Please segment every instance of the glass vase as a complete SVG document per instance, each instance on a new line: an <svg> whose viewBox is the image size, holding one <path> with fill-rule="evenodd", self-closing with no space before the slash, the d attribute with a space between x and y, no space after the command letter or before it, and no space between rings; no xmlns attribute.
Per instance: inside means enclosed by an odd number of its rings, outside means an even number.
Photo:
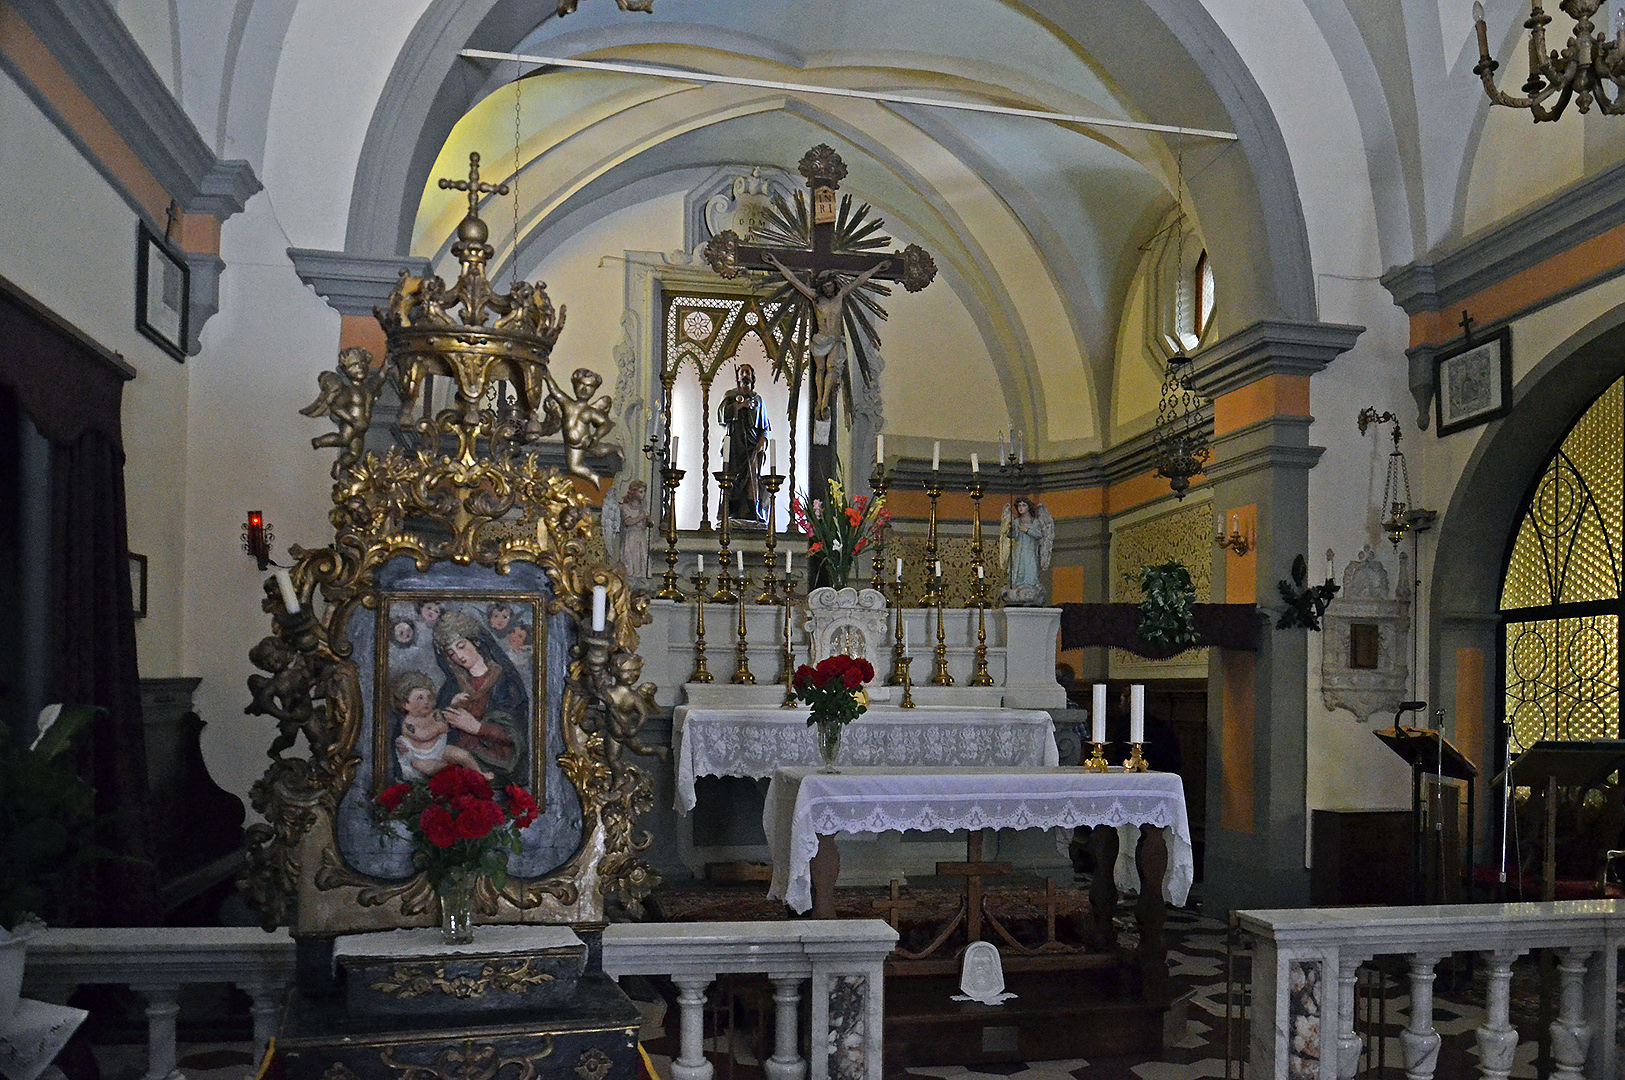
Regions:
<svg viewBox="0 0 1625 1080"><path fill-rule="evenodd" d="M824 764L820 771L827 773L836 772L835 763L839 753L842 732L844 725L834 720L819 720L816 725L818 748Z"/></svg>
<svg viewBox="0 0 1625 1080"><path fill-rule="evenodd" d="M440 903L442 939L445 944L467 944L473 941L473 908L476 874L469 872L454 872L445 878L437 890L437 897Z"/></svg>

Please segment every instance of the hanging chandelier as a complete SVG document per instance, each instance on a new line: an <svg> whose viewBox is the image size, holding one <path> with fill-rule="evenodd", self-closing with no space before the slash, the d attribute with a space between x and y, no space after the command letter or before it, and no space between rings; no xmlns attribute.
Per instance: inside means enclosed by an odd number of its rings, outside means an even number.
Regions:
<svg viewBox="0 0 1625 1080"><path fill-rule="evenodd" d="M1211 453L1201 407L1206 401L1190 387L1192 363L1181 348L1167 361L1155 429L1154 453L1156 464L1154 475L1168 480L1171 489L1178 499L1183 500L1193 477L1202 473Z"/></svg>
<svg viewBox="0 0 1625 1080"><path fill-rule="evenodd" d="M1601 5L1599 0L1562 0L1561 7L1576 23L1561 52L1546 49L1546 26L1553 20L1544 11L1540 0L1531 0L1529 18L1522 24L1529 32L1529 77L1521 88L1523 97L1508 94L1495 86L1494 75L1500 64L1490 56L1483 4L1475 1L1473 11L1481 60L1472 70L1480 77L1492 104L1531 110L1534 122L1558 120L1572 98L1581 114L1588 113L1594 102L1603 114L1625 114L1625 8L1616 14L1611 34L1604 15L1604 27L1598 28L1592 20ZM1612 101L1607 88L1613 84ZM1557 94L1554 104L1546 103Z"/></svg>
<svg viewBox="0 0 1625 1080"><path fill-rule="evenodd" d="M1412 525L1410 510L1412 499L1406 460L1399 446L1402 435L1398 417L1390 411L1380 412L1373 407L1367 407L1358 414L1357 420L1360 432L1364 436L1371 425L1391 422L1393 447L1390 453L1386 472L1382 507L1387 517L1379 525L1396 549Z"/></svg>

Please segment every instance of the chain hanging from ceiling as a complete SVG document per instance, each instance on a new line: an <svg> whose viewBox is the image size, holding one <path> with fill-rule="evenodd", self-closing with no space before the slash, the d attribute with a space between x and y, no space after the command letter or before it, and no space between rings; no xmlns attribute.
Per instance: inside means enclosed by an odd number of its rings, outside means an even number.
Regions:
<svg viewBox="0 0 1625 1080"><path fill-rule="evenodd" d="M1167 358L1155 429L1154 456L1157 464L1153 474L1167 480L1177 499L1184 499L1192 478L1202 473L1211 454L1203 408L1208 402L1190 386L1194 364L1186 354L1182 339L1185 289L1183 183L1182 147L1176 157L1176 213L1172 227L1175 234L1175 352Z"/></svg>
<svg viewBox="0 0 1625 1080"><path fill-rule="evenodd" d="M1398 417L1390 411L1379 411L1373 407L1367 407L1358 414L1357 422L1362 437L1366 434L1369 426L1376 424L1391 423L1393 448L1390 453L1385 478L1382 506L1386 516L1380 526L1396 549L1414 524L1408 512L1413 502L1406 460L1400 448L1402 433Z"/></svg>

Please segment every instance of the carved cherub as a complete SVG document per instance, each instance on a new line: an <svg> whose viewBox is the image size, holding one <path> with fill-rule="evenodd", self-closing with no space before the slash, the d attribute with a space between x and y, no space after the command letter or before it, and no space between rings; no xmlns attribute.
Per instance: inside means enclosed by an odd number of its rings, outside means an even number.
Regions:
<svg viewBox="0 0 1625 1080"><path fill-rule="evenodd" d="M613 772L620 774L620 755L623 748L644 756L666 757L668 752L665 747L651 747L637 738L642 725L658 709L654 697L657 687L653 682L636 683L642 671L642 659L637 654L618 649L611 653L609 639L584 635L581 642L582 666L588 688L600 705L588 714L601 713L604 719L606 746Z"/></svg>
<svg viewBox="0 0 1625 1080"><path fill-rule="evenodd" d="M575 398L567 397L553 379L549 371L544 370L543 375L549 394L543 404L542 432L561 431L564 443L569 448L568 467L570 472L599 485L601 478L586 465L586 456L615 425L608 413L613 403L609 394L592 399L602 382L601 376L588 368L579 368L571 375Z"/></svg>
<svg viewBox="0 0 1625 1080"><path fill-rule="evenodd" d="M269 715L277 720L278 734L270 745L269 754L274 758L293 746L299 733L309 724L314 715L313 695L314 676L306 656L280 637L267 636L250 650L249 659L257 667L272 674L268 676L253 673L247 680L252 702L243 710L250 715Z"/></svg>
<svg viewBox="0 0 1625 1080"><path fill-rule="evenodd" d="M365 438L370 425L373 403L385 377L382 369L373 370L371 353L363 347L349 347L340 352L338 371L324 371L319 376L320 393L314 402L300 410L301 414L312 417L327 416L337 425L337 430L312 438L312 447L341 447L334 473L354 465L363 455Z"/></svg>

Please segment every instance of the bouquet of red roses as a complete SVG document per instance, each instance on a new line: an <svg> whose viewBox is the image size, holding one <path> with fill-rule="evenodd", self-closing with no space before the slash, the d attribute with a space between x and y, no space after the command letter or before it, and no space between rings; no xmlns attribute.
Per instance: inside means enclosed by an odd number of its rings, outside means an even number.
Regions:
<svg viewBox="0 0 1625 1080"><path fill-rule="evenodd" d="M449 878L478 874L489 878L498 889L506 883L508 858L521 850L520 831L534 821L538 812L534 798L523 788L509 783L499 797L483 774L460 766L447 765L426 782L399 783L383 789L377 796L374 815L379 822L398 821L405 824L416 845L414 861L426 873L430 886L439 891Z"/></svg>
<svg viewBox="0 0 1625 1080"><path fill-rule="evenodd" d="M866 711L866 706L859 698L863 685L874 678L874 669L867 660L838 653L823 660L816 667L801 665L793 675L792 687L798 699L811 707L808 726L830 721L842 725L849 723Z"/></svg>

